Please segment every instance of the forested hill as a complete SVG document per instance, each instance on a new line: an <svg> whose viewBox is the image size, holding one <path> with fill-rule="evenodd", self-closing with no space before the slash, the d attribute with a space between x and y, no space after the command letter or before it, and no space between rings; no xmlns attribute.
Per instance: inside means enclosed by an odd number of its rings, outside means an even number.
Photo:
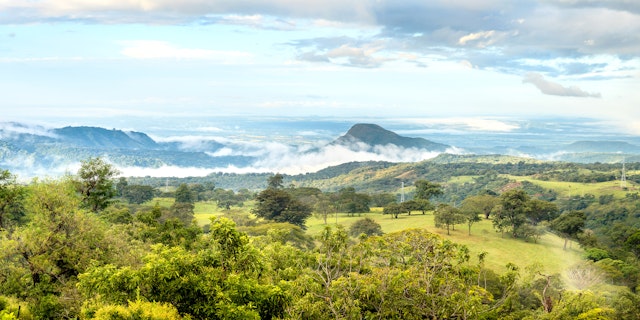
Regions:
<svg viewBox="0 0 640 320"><path fill-rule="evenodd" d="M106 149L161 149L162 147L147 135L140 132L127 132L115 129L111 130L95 127L69 127L54 129L53 133L60 138L61 142L65 142L73 146Z"/></svg>
<svg viewBox="0 0 640 320"><path fill-rule="evenodd" d="M326 191L335 191L348 187L353 187L358 191L370 193L387 192L395 193L399 192L401 184L411 185L415 180L424 179L440 183L447 183L457 177L473 178L469 186L475 188L487 188L497 192L505 185L509 183L508 179L499 178L498 175L533 176L539 179L572 182L599 182L616 180L620 176L621 164L583 164L534 160L536 159L498 155L459 155L443 154L435 158L415 163L394 163L377 161L359 162L352 162L326 168L315 173L296 175L284 175L284 184L305 187L314 187ZM130 178L131 182L161 187L168 183L173 186L182 183L198 183L213 182L218 188L239 190L245 188L252 190L260 190L266 187L268 177L274 173L231 174L227 173L214 173L205 177L177 178ZM627 163L627 180L640 182L640 175L635 174L632 170L640 170L640 163Z"/></svg>
<svg viewBox="0 0 640 320"><path fill-rule="evenodd" d="M335 140L334 143L337 144L349 146L355 143L361 142L371 146L375 146L379 145L383 146L391 144L401 147L408 148L426 149L432 151L444 151L451 146L439 143L438 143L421 138L414 138L401 136L391 131L385 129L375 124L364 124L356 124L344 135Z"/></svg>

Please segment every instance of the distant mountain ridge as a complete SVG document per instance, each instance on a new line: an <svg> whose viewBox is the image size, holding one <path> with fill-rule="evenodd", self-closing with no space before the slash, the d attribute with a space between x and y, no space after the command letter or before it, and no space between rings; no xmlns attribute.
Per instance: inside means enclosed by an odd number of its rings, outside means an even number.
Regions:
<svg viewBox="0 0 640 320"><path fill-rule="evenodd" d="M52 132L64 142L80 147L98 148L107 149L161 149L161 146L144 133L138 132L128 132L114 129L110 130L97 127L89 127L85 126L75 127L66 127L52 130Z"/></svg>
<svg viewBox="0 0 640 320"><path fill-rule="evenodd" d="M349 146L354 143L361 142L373 147L378 145L383 146L391 144L401 147L408 148L425 149L431 151L445 152L450 146L444 144L438 143L422 138L414 138L401 136L391 131L385 129L378 125L374 124L359 123L352 126L347 133L334 141L335 144Z"/></svg>

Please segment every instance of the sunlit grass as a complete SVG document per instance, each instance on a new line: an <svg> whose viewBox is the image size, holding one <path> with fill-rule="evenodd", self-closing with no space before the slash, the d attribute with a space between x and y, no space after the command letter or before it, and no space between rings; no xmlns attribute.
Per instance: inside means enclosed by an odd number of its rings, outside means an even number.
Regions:
<svg viewBox="0 0 640 320"><path fill-rule="evenodd" d="M378 212L367 213L360 216L350 217L342 213L338 215L338 223L348 229L351 224L361 218L368 217L379 223L385 233L389 233L410 228L422 228L439 235L454 242L466 245L471 250L472 261L476 261L478 254L488 252L485 265L498 272L504 271L507 263L511 262L523 269L536 264L542 266L541 272L550 274L557 273L561 274L567 269L581 261L582 251L575 242L570 249L563 250L564 239L550 233L546 234L539 239L538 243L528 242L495 232L490 220L483 220L472 225L471 235L468 234L468 229L466 224L455 225L455 230L451 230L448 236L446 230L435 227L432 213L422 214L416 211L410 216L401 214L397 220L391 216L382 214ZM317 235L325 226L322 219L312 216L307 223L308 228L307 232L311 235ZM327 225L335 226L335 216L328 218Z"/></svg>
<svg viewBox="0 0 640 320"><path fill-rule="evenodd" d="M551 189L558 192L560 198L567 198L589 194L596 196L612 194L617 198L623 198L629 192L636 192L638 191L635 185L631 182L627 180L627 189L622 189L620 181L610 181L594 183L581 183L571 182L549 181L538 180L527 177L513 176L507 175L508 178L518 181L528 181L540 186L545 189Z"/></svg>

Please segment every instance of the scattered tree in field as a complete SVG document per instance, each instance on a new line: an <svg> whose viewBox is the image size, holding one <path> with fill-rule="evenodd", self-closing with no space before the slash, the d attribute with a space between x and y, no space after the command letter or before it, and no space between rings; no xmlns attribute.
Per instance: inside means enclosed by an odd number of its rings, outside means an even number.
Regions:
<svg viewBox="0 0 640 320"><path fill-rule="evenodd" d="M82 162L78 173L77 190L81 195L84 206L95 212L102 210L111 204L116 194L113 180L119 172L109 164L100 158L91 158Z"/></svg>
<svg viewBox="0 0 640 320"><path fill-rule="evenodd" d="M404 209L403 208L400 204L396 203L392 203L390 204L389 204L383 208L383 214L387 214L391 215L395 218L397 219L400 213L401 214L402 213Z"/></svg>
<svg viewBox="0 0 640 320"><path fill-rule="evenodd" d="M523 190L517 189L512 189L501 194L499 198L500 199L499 206L494 207L493 222L494 228L500 232L510 232L515 239L519 236L518 232L520 227L527 222L527 202L529 201L529 197Z"/></svg>
<svg viewBox="0 0 640 320"><path fill-rule="evenodd" d="M485 218L485 219L489 219L491 213L494 208L498 203L498 198L494 196L487 194L477 195L468 197L463 200L461 205L461 209L466 212L474 211L478 214L482 214Z"/></svg>
<svg viewBox="0 0 640 320"><path fill-rule="evenodd" d="M340 208L339 210L346 213L351 216L355 215L357 213L365 213L370 211L369 203L371 202L371 197L366 194L356 192L355 188L351 187L341 189L338 193L338 201Z"/></svg>
<svg viewBox="0 0 640 320"><path fill-rule="evenodd" d="M580 211L570 211L562 214L557 218L552 221L550 225L551 229L557 232L562 235L565 239L563 249L567 250L566 249L567 244L570 239L576 239L579 233L583 231L585 224L586 218L584 212Z"/></svg>
<svg viewBox="0 0 640 320"><path fill-rule="evenodd" d="M377 222L370 218L365 218L357 221L352 224L349 229L349 236L356 237L364 233L366 236L381 235L383 234L381 227Z"/></svg>
<svg viewBox="0 0 640 320"><path fill-rule="evenodd" d="M465 218L462 213L459 209L447 204L439 204L436 208L434 214L434 218L435 226L439 228L446 228L448 236L450 233L450 228L455 225L463 222Z"/></svg>
<svg viewBox="0 0 640 320"><path fill-rule="evenodd" d="M336 205L327 197L325 196L321 196L317 201L314 206L314 210L317 214L319 216L323 219L323 223L326 224L329 216L336 213L337 211Z"/></svg>
<svg viewBox="0 0 640 320"><path fill-rule="evenodd" d="M468 229L468 234L471 235L471 228L474 223L481 221L481 219L479 215L477 210L469 209L469 207L467 207L463 206L460 210L461 216L462 214L463 220L467 223Z"/></svg>

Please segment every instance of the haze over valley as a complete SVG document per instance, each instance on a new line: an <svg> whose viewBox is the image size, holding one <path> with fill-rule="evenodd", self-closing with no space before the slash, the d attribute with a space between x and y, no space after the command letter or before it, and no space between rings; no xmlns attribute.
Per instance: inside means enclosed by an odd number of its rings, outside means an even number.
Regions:
<svg viewBox="0 0 640 320"><path fill-rule="evenodd" d="M102 120L102 124L110 124L114 127L80 125L57 127L42 124L7 122L0 124L0 167L8 169L25 179L37 176L56 176L75 171L83 159L99 156L114 164L125 176L147 176L166 177L202 176L215 172L242 173L259 172L278 172L290 174L308 173L344 163L358 161L415 162L433 158L442 153L457 154L501 154L553 161L594 162L616 163L624 161L638 161L640 153L640 137L609 129L614 124L587 119L569 119L565 118L522 120L469 118L381 119L366 119L369 123L358 124L356 119L302 117L290 118L222 117L209 119L182 118L161 121L134 119L123 119L110 123Z"/></svg>

